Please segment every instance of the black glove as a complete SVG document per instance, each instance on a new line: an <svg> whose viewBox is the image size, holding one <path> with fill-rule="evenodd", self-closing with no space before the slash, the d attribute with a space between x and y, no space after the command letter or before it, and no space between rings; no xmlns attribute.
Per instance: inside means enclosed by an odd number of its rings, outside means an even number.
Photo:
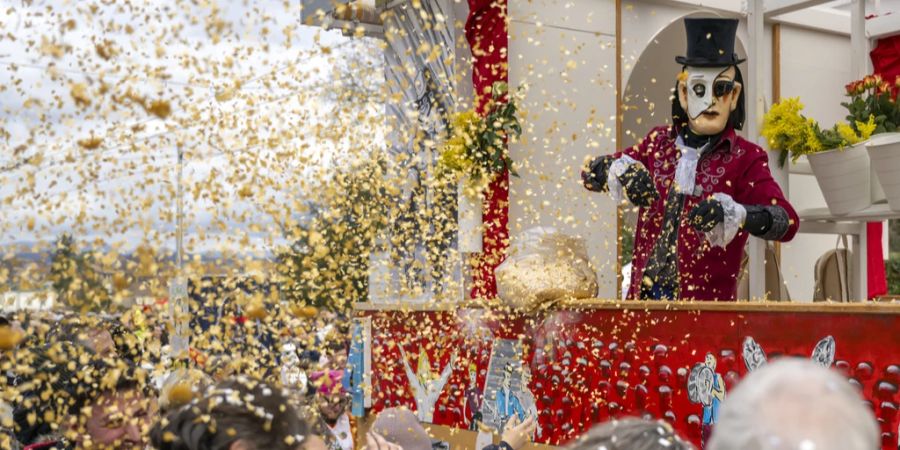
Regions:
<svg viewBox="0 0 900 450"><path fill-rule="evenodd" d="M792 221L790 216L784 208L778 205L744 205L747 212L747 216L743 227L746 231L755 236L765 240L781 240L789 231Z"/></svg>
<svg viewBox="0 0 900 450"><path fill-rule="evenodd" d="M608 172L611 165L615 159L612 155L608 155L598 157L593 159L586 170L582 170L581 177L585 188L594 192L604 192L608 189L607 182Z"/></svg>
<svg viewBox="0 0 900 450"><path fill-rule="evenodd" d="M725 218L725 212L721 202L710 196L697 204L692 210L689 215L689 222L692 227L699 231L704 233L712 231L717 225L724 222Z"/></svg>
<svg viewBox="0 0 900 450"><path fill-rule="evenodd" d="M768 234L773 228L773 216L769 209L759 206L746 206L747 216L743 226L744 230L757 237L768 238ZM781 237L780 235L772 238L776 239ZM781 235L785 234L782 231Z"/></svg>
<svg viewBox="0 0 900 450"><path fill-rule="evenodd" d="M642 164L631 164L619 178L626 194L631 203L639 207L648 207L654 203L659 197L653 178L647 169Z"/></svg>

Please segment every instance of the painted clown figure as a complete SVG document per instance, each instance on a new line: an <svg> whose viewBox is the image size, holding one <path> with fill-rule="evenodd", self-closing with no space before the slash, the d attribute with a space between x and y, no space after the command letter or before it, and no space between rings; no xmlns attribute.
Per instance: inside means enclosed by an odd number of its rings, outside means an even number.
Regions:
<svg viewBox="0 0 900 450"><path fill-rule="evenodd" d="M737 135L744 122L744 86L734 46L738 21L731 19L690 19L684 19L687 37L687 55L675 58L684 67L678 78L672 104L672 126L654 128L638 145L614 154L595 158L581 174L586 189L599 192L609 191L617 202L627 201L639 208L629 299L735 300L745 244L750 234L766 240L789 241L797 231L800 220L769 171L767 154L763 149Z"/></svg>

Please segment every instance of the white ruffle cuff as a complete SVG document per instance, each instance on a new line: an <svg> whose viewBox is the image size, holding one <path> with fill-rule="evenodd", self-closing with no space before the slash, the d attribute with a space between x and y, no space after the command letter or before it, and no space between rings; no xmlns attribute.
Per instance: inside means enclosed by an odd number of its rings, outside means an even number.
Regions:
<svg viewBox="0 0 900 450"><path fill-rule="evenodd" d="M612 197L617 204L620 204L629 199L624 195L622 185L619 179L632 164L641 164L640 162L627 155L623 154L611 164L608 173L607 182L607 186Z"/></svg>
<svg viewBox="0 0 900 450"><path fill-rule="evenodd" d="M723 193L715 193L711 196L720 202L724 210L724 222L717 224L713 230L704 234L708 242L713 246L724 248L733 240L746 220L747 212L744 206L734 201L730 195Z"/></svg>

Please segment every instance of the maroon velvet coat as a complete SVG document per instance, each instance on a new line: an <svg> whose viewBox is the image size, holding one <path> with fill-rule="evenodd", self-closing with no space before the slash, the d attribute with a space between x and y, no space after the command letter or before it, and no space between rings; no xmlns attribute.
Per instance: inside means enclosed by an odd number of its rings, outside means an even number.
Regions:
<svg viewBox="0 0 900 450"><path fill-rule="evenodd" d="M700 200L714 193L721 192L729 195L738 203L746 205L778 205L786 210L791 220L788 232L780 239L785 242L792 239L799 227L799 218L769 171L767 153L760 147L736 135L732 128L728 127L714 150L703 155L697 165L696 185L702 187L702 196L687 196L682 212L677 246L680 281L680 298L687 300L736 300L737 283L744 247L749 235L742 229L724 249L711 246L702 234L691 227L687 220L689 213ZM677 130L673 127L656 127L639 144L618 153L627 155L643 164L653 177L660 195L658 200L648 208L641 208L636 230L632 276L629 298L636 298L641 293L640 284L643 272L661 228L669 188L674 182L679 152L675 145Z"/></svg>

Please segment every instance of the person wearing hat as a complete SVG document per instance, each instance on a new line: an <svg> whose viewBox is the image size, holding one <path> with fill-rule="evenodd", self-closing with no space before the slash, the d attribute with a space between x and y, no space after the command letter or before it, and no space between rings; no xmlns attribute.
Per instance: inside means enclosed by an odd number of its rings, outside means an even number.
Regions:
<svg viewBox="0 0 900 450"><path fill-rule="evenodd" d="M656 127L637 145L619 152L593 159L580 175L587 190L599 192L609 191L617 202L628 201L640 210L635 234L633 268L628 297L632 299L666 299L735 300L742 256L749 234L767 240L787 242L792 239L799 227L799 218L769 171L767 154L763 149L736 134L744 123L744 84L738 64L744 62L733 53L738 20L711 18L686 18L687 55L675 57L682 69L677 78L672 104L672 125Z"/></svg>
<svg viewBox="0 0 900 450"><path fill-rule="evenodd" d="M354 438L357 432L357 422L349 413L350 396L343 383L344 371L338 370L331 370L323 372L315 372L309 377L312 384L317 387L316 391L316 405L320 421L316 426L321 435L326 439L329 449L336 450L353 450L355 446Z"/></svg>

